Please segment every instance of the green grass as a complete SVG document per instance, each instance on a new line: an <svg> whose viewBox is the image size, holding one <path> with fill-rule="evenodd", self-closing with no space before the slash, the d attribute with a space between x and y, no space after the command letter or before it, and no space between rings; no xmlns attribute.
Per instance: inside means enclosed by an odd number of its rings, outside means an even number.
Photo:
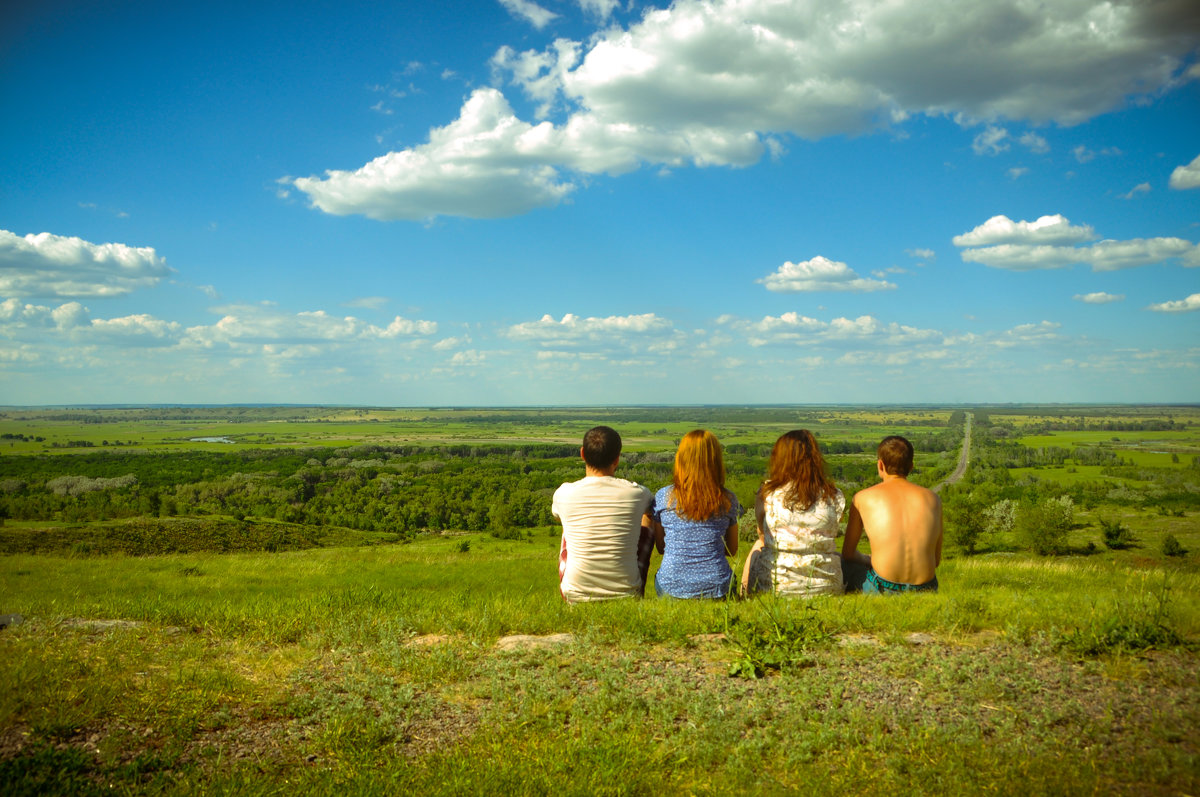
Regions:
<svg viewBox="0 0 1200 797"><path fill-rule="evenodd" d="M9 794L115 790L125 793L547 793L777 794L781 791L943 793L1022 790L1032 792L1195 792L1200 691L1194 645L1200 634L1199 576L1194 565L1132 567L1111 559L995 555L944 562L941 593L894 600L851 596L810 602L764 599L735 603L644 600L571 607L557 597L553 535L513 543L479 535L446 536L401 545L247 554L82 558L19 555L0 558L0 612L25 614L28 622L0 633L0 789ZM781 629L791 635L783 665L758 679L730 678L730 667ZM504 634L575 634L567 647L501 654L493 645ZM1176 635L1144 648L1152 619ZM933 638L923 645L906 641L916 631ZM697 637L733 629L731 640Z"/></svg>
<svg viewBox="0 0 1200 797"><path fill-rule="evenodd" d="M388 544L384 534L248 520L257 537L224 516L87 524L9 521L0 538L39 535L72 542L49 553L0 555L0 612L29 618L0 634L0 794L393 794L402 793L625 794L934 793L1197 793L1200 789L1200 601L1200 526L1191 514L1161 514L1139 499L1077 509L1066 556L1042 559L1013 551L1012 541L982 538L983 556L947 559L939 570L942 592L891 600L856 595L805 602L762 598L743 602L631 601L571 607L558 598L555 563L559 539L543 528L516 542L475 534L418 535L410 544ZM138 439L146 449L213 449L187 437L230 436L246 447L578 441L583 429L600 422L620 428L628 451L667 451L691 427L711 427L725 443L766 443L797 425L814 430L824 440L873 441L891 432L922 434L942 430L950 411L925 408L698 408L560 409L199 408L94 411L104 423L84 423L41 410L0 412L0 432L44 435L45 443L0 444L0 476L5 453L96 451L46 447L51 441ZM1049 445L1112 444L1142 467L1162 465L1152 433L1063 433L1046 436ZM573 634L564 647L508 652L495 649L502 635ZM1113 552L1103 546L1100 517L1130 527L1133 546ZM1068 467L1031 471L1044 480L1099 480L1098 469ZM232 553L199 552L209 528L247 546ZM1199 436L1192 427L1170 433L1185 468ZM955 455L917 454L925 476L952 466ZM265 553L278 532L320 547ZM141 554L173 545L193 552L138 556L106 554L131 540ZM1087 417L1155 417L1154 408L1111 408ZM1160 552L1163 536L1173 534L1191 554L1168 560ZM759 477L741 473L735 489L748 495ZM1021 424L1057 416L1013 414Z"/></svg>

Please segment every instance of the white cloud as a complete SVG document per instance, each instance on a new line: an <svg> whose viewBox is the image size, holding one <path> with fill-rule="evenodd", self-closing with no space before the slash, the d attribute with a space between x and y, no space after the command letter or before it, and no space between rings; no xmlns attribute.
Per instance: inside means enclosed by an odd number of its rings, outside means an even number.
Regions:
<svg viewBox="0 0 1200 797"><path fill-rule="evenodd" d="M449 364L455 367L475 367L483 364L487 359L485 354L476 350L470 349L456 352L450 359Z"/></svg>
<svg viewBox="0 0 1200 797"><path fill-rule="evenodd" d="M1085 294L1076 294L1073 298L1077 301L1090 304L1105 304L1125 300L1125 294L1112 294L1105 292L1093 292Z"/></svg>
<svg viewBox="0 0 1200 797"><path fill-rule="evenodd" d="M1123 154L1119 148L1113 147L1102 148L1099 152L1094 151L1083 145L1079 145L1072 149L1072 153L1079 163L1086 163L1092 161L1098 156L1117 156Z"/></svg>
<svg viewBox="0 0 1200 797"><path fill-rule="evenodd" d="M1076 0L1068 4L1031 5L1023 0L911 0L814 3L804 0L677 0L667 8L650 8L629 28L610 27L584 43L559 40L541 53L500 50L493 64L533 99L542 115L561 108L565 119L535 126L518 119L496 89L479 89L468 98L457 121L431 131L428 143L383 156L359 169L292 181L322 210L336 214L359 213L378 219L427 219L440 214L486 217L514 215L563 201L581 174L620 173L643 165L745 165L757 161L780 134L812 139L889 128L916 114L949 116L964 125L990 123L979 143L985 150L1007 144L986 132L1003 130L998 121L1078 123L1121 106L1131 97L1148 96L1177 84L1179 70L1194 44L1178 31L1187 24L1185 5ZM539 6L519 0L505 0L512 11L527 16ZM1037 152L1043 141L1026 133L1019 141ZM583 7L612 10L609 0L587 0Z"/></svg>
<svg viewBox="0 0 1200 797"><path fill-rule="evenodd" d="M518 19L522 19L539 30L552 23L554 19L558 19L558 14L543 8L531 0L500 0L500 4L511 14Z"/></svg>
<svg viewBox="0 0 1200 797"><path fill-rule="evenodd" d="M1015 167L1008 169L1006 173L1008 177L1015 180L1027 174L1030 170L1026 167Z"/></svg>
<svg viewBox="0 0 1200 797"><path fill-rule="evenodd" d="M153 286L173 272L151 247L132 247L118 243L93 244L76 237L67 237L44 233L21 236L0 229L0 295L17 296L74 297L108 297L125 295L138 288Z"/></svg>
<svg viewBox="0 0 1200 797"><path fill-rule="evenodd" d="M1085 262L1089 263L1094 271L1109 271L1158 263L1171 258L1180 258L1186 260L1194 258L1200 250L1195 244L1182 239L1171 237L1162 237L1147 239L1133 239L1125 241L1107 240L1101 241L1085 249L1087 256Z"/></svg>
<svg viewBox="0 0 1200 797"><path fill-rule="evenodd" d="M386 297L372 296L367 297L359 297L348 301L343 304L347 307L376 310L382 309L390 300Z"/></svg>
<svg viewBox="0 0 1200 797"><path fill-rule="evenodd" d="M1026 147L1032 152L1036 154L1044 154L1050 151L1050 146L1044 137L1032 132L1027 132L1018 139L1019 143Z"/></svg>
<svg viewBox="0 0 1200 797"><path fill-rule="evenodd" d="M1146 239L1104 240L1085 246L1068 245L1093 240L1096 236L1090 225L1074 226L1062 215L1042 216L1034 222L1015 222L1003 215L996 216L971 231L953 238L953 244L964 248L960 255L965 262L974 262L992 267L1019 271L1063 268L1078 264L1088 264L1095 271L1110 271L1153 264L1178 257L1185 266L1200 265L1200 246L1180 238L1164 237Z"/></svg>
<svg viewBox="0 0 1200 797"><path fill-rule="evenodd" d="M779 316L764 316L760 321L752 322L723 316L716 321L744 333L750 346L759 347L769 345L867 344L874 345L909 345L920 342L933 342L942 340L941 332L892 323L884 323L868 314L854 319L840 317L827 322L789 311Z"/></svg>
<svg viewBox="0 0 1200 797"><path fill-rule="evenodd" d="M1019 244L1072 244L1095 239L1094 230L1089 226L1075 227L1061 214L1043 216L1032 222L1025 221L1015 222L1004 215L994 216L969 232L954 237L951 242L960 247L985 246L1010 243Z"/></svg>
<svg viewBox="0 0 1200 797"><path fill-rule="evenodd" d="M1140 183L1125 194L1120 195L1120 198L1128 200L1132 199L1135 196L1143 193L1147 193L1151 191L1151 187L1149 183Z"/></svg>
<svg viewBox="0 0 1200 797"><path fill-rule="evenodd" d="M22 333L33 330L33 339L44 344L48 332L53 331L62 334L65 340L82 345L111 344L125 346L169 346L178 342L184 329L178 322L165 321L146 314L139 314L107 319L93 319L89 310L78 302L68 302L54 308L39 305L23 304L18 299L10 299L0 303L0 335L8 337L30 337Z"/></svg>
<svg viewBox="0 0 1200 797"><path fill-rule="evenodd" d="M927 248L917 248L905 250L906 254L912 257L921 259L932 260L937 256L934 250Z"/></svg>
<svg viewBox="0 0 1200 797"><path fill-rule="evenodd" d="M1044 320L1038 323L1023 324L1006 331L991 341L992 345L1002 348L1009 348L1017 346L1036 345L1065 340L1065 338L1056 331L1062 326L1058 323Z"/></svg>
<svg viewBox="0 0 1200 797"><path fill-rule="evenodd" d="M432 347L434 351L447 351L451 349L455 349L465 344L471 343L469 337L459 337L455 337L445 338L434 343Z"/></svg>
<svg viewBox="0 0 1200 797"><path fill-rule="evenodd" d="M601 20L606 20L619 5L619 0L576 0L580 8L585 12Z"/></svg>
<svg viewBox="0 0 1200 797"><path fill-rule="evenodd" d="M72 330L89 326L93 323L88 310L81 304L77 302L69 302L54 309L50 314L59 330Z"/></svg>
<svg viewBox="0 0 1200 797"><path fill-rule="evenodd" d="M1007 130L996 126L988 126L985 130L976 136L972 143L972 147L977 155L996 155L1009 149L1007 141L1009 134Z"/></svg>
<svg viewBox="0 0 1200 797"><path fill-rule="evenodd" d="M98 340L125 345L170 345L178 341L183 328L179 323L160 319L146 314L138 314L111 319L93 319L87 332L89 341L94 342Z"/></svg>
<svg viewBox="0 0 1200 797"><path fill-rule="evenodd" d="M324 311L305 311L293 314L257 306L240 305L216 309L223 317L213 325L192 327L187 330L187 343L208 347L218 344L241 345L262 345L283 343L294 346L299 345L329 344L368 340L385 340L432 335L438 330L436 322L405 319L397 315L386 328L366 323L352 316L340 317L328 314Z"/></svg>
<svg viewBox="0 0 1200 797"><path fill-rule="evenodd" d="M1182 190L1200 188L1200 154L1188 164L1176 167L1172 172L1169 183L1171 189Z"/></svg>
<svg viewBox="0 0 1200 797"><path fill-rule="evenodd" d="M1020 271L1064 268L1078 264L1090 265L1093 271L1111 271L1159 263L1172 258L1182 258L1186 264L1198 256L1197 246L1185 240L1176 238L1154 238L1123 241L1105 240L1089 246L1081 247L1042 245L1008 244L964 250L961 255L964 262L975 262L989 267Z"/></svg>
<svg viewBox="0 0 1200 797"><path fill-rule="evenodd" d="M417 148L385 154L355 171L328 171L325 178L296 178L292 184L309 195L314 206L334 215L359 213L378 220L426 220L440 214L485 218L504 217L559 203L574 187L560 180L558 172L537 155L552 130L548 123L534 127L517 119L503 96L492 88L474 91L454 123L431 131L428 143Z"/></svg>
<svg viewBox="0 0 1200 797"><path fill-rule="evenodd" d="M1200 293L1194 293L1182 300L1171 301L1151 305L1147 308L1155 312L1174 313L1189 312L1200 310Z"/></svg>
<svg viewBox="0 0 1200 797"><path fill-rule="evenodd" d="M500 4L514 16L530 23L534 28L541 30L560 15L546 9L530 0L499 0Z"/></svg>
<svg viewBox="0 0 1200 797"><path fill-rule="evenodd" d="M675 332L670 322L651 313L638 315L582 318L568 312L559 321L547 314L537 321L520 323L509 327L505 333L510 339L534 342L544 346L569 347L585 344L610 343L617 345L629 345L638 341L650 342Z"/></svg>
<svg viewBox="0 0 1200 797"><path fill-rule="evenodd" d="M832 261L822 256L817 256L809 260L798 263L786 262L774 273L756 281L772 292L805 292L838 291L865 292L896 289L896 284L885 281L861 278L843 262Z"/></svg>
<svg viewBox="0 0 1200 797"><path fill-rule="evenodd" d="M530 50L519 53L507 46L502 46L492 57L490 65L498 73L507 73L511 75L510 82L521 87L525 95L539 103L536 113L537 118L546 118L554 108L559 98L559 90L566 73L579 62L581 44L565 39L557 39L549 50L541 52Z"/></svg>

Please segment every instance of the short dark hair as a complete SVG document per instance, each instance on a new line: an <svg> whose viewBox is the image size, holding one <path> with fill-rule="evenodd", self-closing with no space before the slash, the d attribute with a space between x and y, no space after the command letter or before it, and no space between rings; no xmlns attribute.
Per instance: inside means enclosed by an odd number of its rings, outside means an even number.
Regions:
<svg viewBox="0 0 1200 797"><path fill-rule="evenodd" d="M584 461L593 468L604 469L612 466L620 455L622 444L620 435L612 428L605 426L598 426L588 430L583 439L582 451Z"/></svg>
<svg viewBox="0 0 1200 797"><path fill-rule="evenodd" d="M892 435L884 438L879 445L877 451L878 459L883 462L885 472L890 475L907 476L913 469L914 450L912 445L906 438L896 435Z"/></svg>

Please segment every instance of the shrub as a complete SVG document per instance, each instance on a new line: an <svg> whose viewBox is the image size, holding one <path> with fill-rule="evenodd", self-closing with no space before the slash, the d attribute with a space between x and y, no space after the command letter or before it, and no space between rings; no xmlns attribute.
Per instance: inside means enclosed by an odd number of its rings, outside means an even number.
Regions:
<svg viewBox="0 0 1200 797"><path fill-rule="evenodd" d="M1183 557L1187 552L1173 534L1168 534L1163 538L1161 549L1164 556L1171 557Z"/></svg>
<svg viewBox="0 0 1200 797"><path fill-rule="evenodd" d="M984 513L984 518L987 531L992 534L1009 534L1014 530L1018 505L1016 501L1009 499L1003 499L991 505Z"/></svg>
<svg viewBox="0 0 1200 797"><path fill-rule="evenodd" d="M1016 530L1037 554L1044 555L1062 554L1066 549L1066 537L1073 519L1073 503L1068 495L1055 499L1048 499L1040 503L1034 502L1023 503L1017 513Z"/></svg>
<svg viewBox="0 0 1200 797"><path fill-rule="evenodd" d="M1133 540L1130 529L1118 521L1108 521L1102 518L1099 521L1101 527L1104 544L1110 549L1115 550L1128 548Z"/></svg>

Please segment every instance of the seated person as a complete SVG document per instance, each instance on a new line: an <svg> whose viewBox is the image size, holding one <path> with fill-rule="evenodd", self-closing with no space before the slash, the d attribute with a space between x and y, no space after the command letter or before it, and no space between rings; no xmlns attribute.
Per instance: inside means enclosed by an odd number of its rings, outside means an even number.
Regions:
<svg viewBox="0 0 1200 797"><path fill-rule="evenodd" d="M845 562L860 562L868 567L863 592L886 594L913 591L936 591L938 587L935 570L940 563L943 536L941 503L939 497L929 489L911 483L906 479L913 467L913 446L901 436L888 436L878 446L877 470L882 482L857 493L853 499L841 555ZM869 556L857 552L858 541L865 532L873 554Z"/></svg>
<svg viewBox="0 0 1200 797"><path fill-rule="evenodd" d="M843 593L843 572L836 545L839 521L845 508L845 497L826 474L825 464L816 440L808 430L793 430L781 436L774 445L768 464L768 475L756 495L755 512L759 537L746 560L742 583L743 594L773 591L777 594L807 597L823 594L839 595Z"/></svg>
<svg viewBox="0 0 1200 797"><path fill-rule="evenodd" d="M585 478L562 484L553 495L552 513L563 525L559 567L560 593L570 603L643 596L654 542L648 513L653 497L647 488L613 475L619 463L622 440L616 431L606 426L597 426L586 433L580 453L585 465Z"/></svg>
<svg viewBox="0 0 1200 797"><path fill-rule="evenodd" d="M727 558L736 555L738 544L737 520L741 511L738 500L724 485L726 478L721 447L715 435L705 430L693 430L683 437L675 458L673 483L659 490L655 497L653 515L656 548L663 556L654 581L657 595L679 598L725 598L730 592L733 572Z"/></svg>

